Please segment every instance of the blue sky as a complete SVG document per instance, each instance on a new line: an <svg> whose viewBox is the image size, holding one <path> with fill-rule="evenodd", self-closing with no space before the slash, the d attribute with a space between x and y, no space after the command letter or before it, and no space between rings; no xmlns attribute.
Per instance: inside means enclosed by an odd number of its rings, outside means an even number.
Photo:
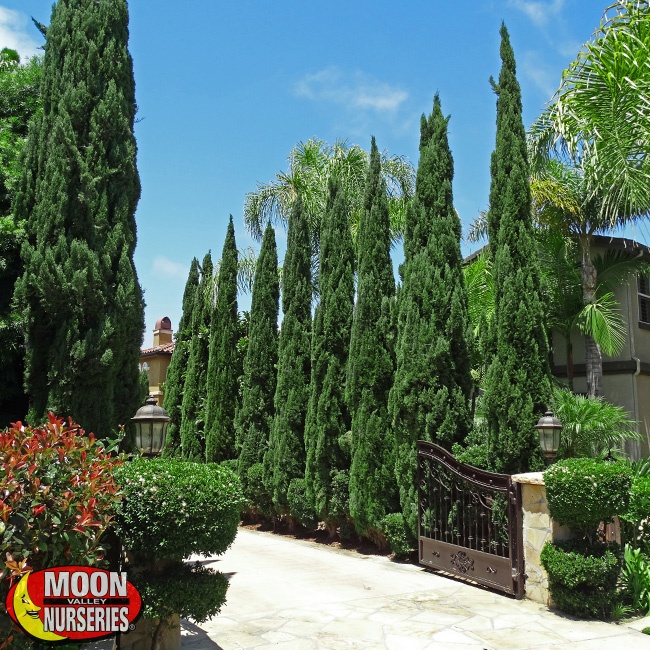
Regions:
<svg viewBox="0 0 650 650"><path fill-rule="evenodd" d="M259 246L244 229L242 211L245 195L287 167L286 158L293 145L315 136L332 143L338 137L369 149L372 134L380 149L405 156L417 166L420 115L430 112L435 92L439 92L444 113L451 115L449 138L455 162L454 201L465 228L488 203L490 155L494 147L496 98L487 80L500 72L499 31L502 19L507 25L515 53L522 92L525 124L529 126L560 84L561 74L598 26L608 0L476 0L459 4L429 0L330 0L326 2L251 0L131 0L130 5L130 51L133 56L139 119L136 129L142 194L136 215L138 238L135 261L147 304L144 344L150 346L155 319L167 314L176 328L180 316L182 294L192 256L201 259L210 248L215 259L220 257L229 215L233 215L238 247ZM29 17L49 24L52 0L0 0L0 47L13 47L24 55L36 53L42 39ZM283 256L286 236L278 230L279 255ZM240 309L250 305L250 297L241 297ZM463 243L464 254L472 248Z"/></svg>

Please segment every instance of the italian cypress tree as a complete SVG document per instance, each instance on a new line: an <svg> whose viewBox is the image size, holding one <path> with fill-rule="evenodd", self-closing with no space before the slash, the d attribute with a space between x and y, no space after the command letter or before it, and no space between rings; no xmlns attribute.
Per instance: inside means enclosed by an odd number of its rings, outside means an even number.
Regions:
<svg viewBox="0 0 650 650"><path fill-rule="evenodd" d="M128 424L139 404L139 352L144 329L143 300L133 261L136 239L135 210L140 194L133 129L136 109L132 61L128 51L128 12L126 0L58 0L47 32L41 89L43 110L31 124L26 150L25 167L15 205L16 218L28 220L28 240L21 251L26 270L15 291L26 318L26 385L31 398L29 420L39 420L49 408L74 418L87 429L105 437L120 423Z"/></svg>
<svg viewBox="0 0 650 650"><path fill-rule="evenodd" d="M502 63L498 84L491 80L497 96L497 124L496 145L491 162L491 183L488 231L494 263L495 312L491 329L491 344L495 353L486 375L486 390L483 401L488 429L488 460L494 470L506 473L521 472L543 467L535 425L549 403L550 387L549 353L540 288L540 275L533 236L530 204L529 169L522 115L521 94L516 75L515 59L506 27L502 23L500 52Z"/></svg>
<svg viewBox="0 0 650 650"><path fill-rule="evenodd" d="M344 391L354 297L354 256L346 204L343 189L336 179L330 183L328 202L321 229L321 250L319 270L320 300L315 312L312 341L312 363L309 399L305 432L307 498L314 506L315 514L326 522L331 533L343 514L333 502L333 495L340 504L341 494L334 495L334 484L337 473L349 469L349 462L339 439L350 429L350 419L344 396Z"/></svg>
<svg viewBox="0 0 650 650"><path fill-rule="evenodd" d="M235 458L235 435L234 420L239 398L239 364L237 346L240 336L240 329L237 305L237 284L238 258L233 221L231 215L222 254L217 283L217 297L212 319L210 335L210 350L207 383L206 426L206 458L209 463Z"/></svg>
<svg viewBox="0 0 650 650"><path fill-rule="evenodd" d="M381 176L380 155L373 136L371 144L370 163L357 239L358 259L357 301L354 311L347 371L346 396L352 420L350 483L350 512L358 533L377 540L381 519L396 508L396 488L394 474L393 440L387 405L394 372L394 339L390 310L396 292L390 253L390 225L385 183Z"/></svg>
<svg viewBox="0 0 650 650"><path fill-rule="evenodd" d="M19 53L6 48L0 51L0 375L2 379L2 390L0 394L0 429L25 418L29 405L24 386L24 337L22 331L22 313L12 303L16 281L20 278L24 271L20 253L24 233L25 223L14 219L11 206L21 175L21 155L27 136L29 122L41 106L39 89L42 67L40 59L35 58L25 65L20 65Z"/></svg>
<svg viewBox="0 0 650 650"><path fill-rule="evenodd" d="M277 327L279 303L279 287L277 251L274 231L269 221L265 230L257 263L252 294L247 353L244 362L244 374L241 406L236 415L235 427L238 446L241 450L239 456L239 472L244 488L247 488L247 471L253 465L262 462L267 449L270 429L274 415L274 398L276 387L278 352L278 336Z"/></svg>
<svg viewBox="0 0 650 650"><path fill-rule="evenodd" d="M463 441L470 428L470 401L472 386L470 371L471 328L468 315L460 249L461 224L453 205L452 187L453 163L447 136L448 119L443 116L439 98L436 94L432 112L428 119L423 115L421 121L420 159L416 179L416 193L407 213L403 286L399 294L398 317L397 364L394 383L389 400L389 410L393 418L396 444L396 472L402 509L408 529L415 535L417 526L416 443L417 438L433 441L450 449L453 443Z"/></svg>
<svg viewBox="0 0 650 650"><path fill-rule="evenodd" d="M294 206L289 218L287 247L282 274L282 297L283 321L279 336L277 384L274 400L275 414L269 437L268 450L264 458L264 483L278 514L289 513L287 498L288 487L292 479L304 478L305 472L304 434L309 388L311 361L311 312L312 296L311 273L311 249L308 223L300 199Z"/></svg>
<svg viewBox="0 0 650 650"><path fill-rule="evenodd" d="M197 462L204 460L205 452L205 421L206 385L209 359L210 333L213 304L213 264L210 251L205 256L200 268L200 281L195 293L194 307L192 311L191 334L181 406L181 420L180 433L181 451L183 458Z"/></svg>
<svg viewBox="0 0 650 650"><path fill-rule="evenodd" d="M180 452L181 435L182 405L187 367L189 362L192 337L192 319L199 283L199 265L198 258L193 258L183 294L182 307L182 314L175 337L175 346L166 375L164 397L164 407L170 419L168 427L164 452L164 456L173 456Z"/></svg>

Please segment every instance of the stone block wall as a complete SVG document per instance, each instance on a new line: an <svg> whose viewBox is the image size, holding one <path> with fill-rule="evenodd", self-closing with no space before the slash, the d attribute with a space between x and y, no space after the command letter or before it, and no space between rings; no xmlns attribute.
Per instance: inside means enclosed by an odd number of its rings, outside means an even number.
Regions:
<svg viewBox="0 0 650 650"><path fill-rule="evenodd" d="M540 554L545 542L570 538L571 534L568 527L558 525L550 516L546 499L546 491L542 472L513 475L512 480L522 485L523 532L525 571L527 576L525 584L525 597L548 606L551 605L547 574L540 562Z"/></svg>

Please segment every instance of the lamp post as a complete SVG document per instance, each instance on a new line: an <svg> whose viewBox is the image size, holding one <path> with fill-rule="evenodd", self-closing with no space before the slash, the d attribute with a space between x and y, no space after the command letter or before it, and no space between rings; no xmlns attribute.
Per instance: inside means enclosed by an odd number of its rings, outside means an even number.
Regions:
<svg viewBox="0 0 650 650"><path fill-rule="evenodd" d="M162 450L165 442L166 431L170 418L162 407L157 405L156 398L150 395L146 400L145 406L140 407L131 421L135 423L136 432L135 437L135 444L142 454L149 457L161 455Z"/></svg>
<svg viewBox="0 0 650 650"><path fill-rule="evenodd" d="M554 417L553 411L548 410L545 414L538 422L535 426L538 432L541 447L548 465L553 463L560 445L560 440L562 424L558 418Z"/></svg>

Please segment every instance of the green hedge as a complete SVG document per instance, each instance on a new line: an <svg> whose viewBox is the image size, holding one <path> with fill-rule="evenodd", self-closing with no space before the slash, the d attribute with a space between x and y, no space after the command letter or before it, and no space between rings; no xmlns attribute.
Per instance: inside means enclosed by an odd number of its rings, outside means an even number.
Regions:
<svg viewBox="0 0 650 650"><path fill-rule="evenodd" d="M118 504L116 519L118 533L124 546L136 556L136 563L150 564L162 560L181 560L193 554L221 554L231 545L235 537L242 507L246 504L238 477L226 468L215 464L201 464L162 458L148 460L140 457L122 466L115 473L116 481L121 485L126 497Z"/></svg>
<svg viewBox="0 0 650 650"><path fill-rule="evenodd" d="M168 567L162 573L148 573L130 576L142 597L143 615L148 618L170 619L176 613L183 619L188 618L197 623L201 623L218 614L226 599L228 580L224 575L197 563L193 565L178 563Z"/></svg>
<svg viewBox="0 0 650 650"><path fill-rule="evenodd" d="M627 464L620 462L610 462L586 458L573 458L560 461L545 471L544 477L550 514L558 523L567 525L579 532L592 537L601 521L610 521L612 517L627 510L631 483L631 471Z"/></svg>
<svg viewBox="0 0 650 650"><path fill-rule="evenodd" d="M617 599L617 583L622 564L622 557L619 546L612 544L592 544L585 548L585 540L568 540L563 542L546 543L540 555L541 562L548 574L551 597L560 610L576 616L588 618L608 618Z"/></svg>

